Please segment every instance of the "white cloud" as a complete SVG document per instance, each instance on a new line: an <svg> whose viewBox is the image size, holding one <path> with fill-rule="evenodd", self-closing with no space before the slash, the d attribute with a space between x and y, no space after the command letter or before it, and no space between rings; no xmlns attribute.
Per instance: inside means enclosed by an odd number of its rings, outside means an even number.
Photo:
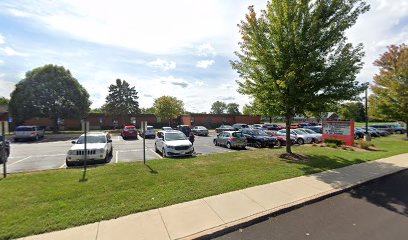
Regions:
<svg viewBox="0 0 408 240"><path fill-rule="evenodd" d="M31 15L28 13L17 9L11 8L7 10L14 16L19 17L28 17Z"/></svg>
<svg viewBox="0 0 408 240"><path fill-rule="evenodd" d="M169 61L161 59L157 59L154 61L148 62L147 65L151 67L158 68L166 71L171 70L176 68L176 62L172 61Z"/></svg>
<svg viewBox="0 0 408 240"><path fill-rule="evenodd" d="M0 44L4 44L6 41L5 42L5 38L1 33L0 36Z"/></svg>
<svg viewBox="0 0 408 240"><path fill-rule="evenodd" d="M4 64L4 60L1 60L0 58L0 65L3 64Z"/></svg>
<svg viewBox="0 0 408 240"><path fill-rule="evenodd" d="M214 48L211 44L207 43L203 44L202 44L197 47L198 56L215 56L216 54L216 52Z"/></svg>
<svg viewBox="0 0 408 240"><path fill-rule="evenodd" d="M28 54L20 52L17 51L10 47L3 47L5 48L0 48L0 50L5 54L3 55L10 56L20 56L24 57L28 56Z"/></svg>
<svg viewBox="0 0 408 240"><path fill-rule="evenodd" d="M196 67L205 69L214 64L216 62L213 60L201 60L196 63Z"/></svg>

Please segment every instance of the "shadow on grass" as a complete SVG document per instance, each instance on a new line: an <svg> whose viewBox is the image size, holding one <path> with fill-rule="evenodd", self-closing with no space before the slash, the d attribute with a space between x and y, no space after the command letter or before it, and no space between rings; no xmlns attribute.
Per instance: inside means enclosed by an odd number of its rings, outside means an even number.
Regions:
<svg viewBox="0 0 408 240"><path fill-rule="evenodd" d="M159 172L155 170L147 164L144 165L148 168L149 168L151 174L159 174Z"/></svg>

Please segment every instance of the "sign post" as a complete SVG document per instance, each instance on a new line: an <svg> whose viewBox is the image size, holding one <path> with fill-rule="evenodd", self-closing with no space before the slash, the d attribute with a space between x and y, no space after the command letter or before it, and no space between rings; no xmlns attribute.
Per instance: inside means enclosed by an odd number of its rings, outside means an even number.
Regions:
<svg viewBox="0 0 408 240"><path fill-rule="evenodd" d="M145 139L146 138L145 133L147 126L147 121L141 121L141 128L143 135L144 133L143 138L143 160L144 164L146 164L146 160Z"/></svg>
<svg viewBox="0 0 408 240"><path fill-rule="evenodd" d="M83 132L84 130L84 166L83 177L81 181L86 181L86 177L87 163L87 133L89 130L89 121L81 120L81 127Z"/></svg>
<svg viewBox="0 0 408 240"><path fill-rule="evenodd" d="M327 138L339 139L344 141L346 145L351 146L353 146L354 142L354 122L352 121L324 121L322 125L322 135L323 141Z"/></svg>
<svg viewBox="0 0 408 240"><path fill-rule="evenodd" d="M5 122L2 121L1 123L2 141L2 147L1 151L2 151L0 156L2 161L3 161L3 177L6 178L7 174L6 164L8 156L7 158L7 156L5 148L6 148L6 144L5 139L6 139L5 132Z"/></svg>

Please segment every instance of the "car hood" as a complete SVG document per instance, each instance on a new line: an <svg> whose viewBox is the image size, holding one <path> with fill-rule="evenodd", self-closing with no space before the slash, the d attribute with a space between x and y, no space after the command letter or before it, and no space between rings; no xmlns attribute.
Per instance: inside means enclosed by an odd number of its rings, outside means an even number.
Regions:
<svg viewBox="0 0 408 240"><path fill-rule="evenodd" d="M87 149L101 149L105 147L106 143L87 143ZM72 150L84 150L85 147L84 144L75 144L69 149Z"/></svg>
<svg viewBox="0 0 408 240"><path fill-rule="evenodd" d="M168 146L179 146L192 145L190 141L188 140L176 140L172 141L167 141L164 143Z"/></svg>

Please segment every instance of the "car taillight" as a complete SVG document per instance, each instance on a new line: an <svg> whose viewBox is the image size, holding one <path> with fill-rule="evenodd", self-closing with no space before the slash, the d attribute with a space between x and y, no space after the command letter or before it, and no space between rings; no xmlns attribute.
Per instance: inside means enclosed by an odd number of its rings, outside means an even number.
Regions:
<svg viewBox="0 0 408 240"><path fill-rule="evenodd" d="M235 141L235 138L231 138L228 140L232 141Z"/></svg>

